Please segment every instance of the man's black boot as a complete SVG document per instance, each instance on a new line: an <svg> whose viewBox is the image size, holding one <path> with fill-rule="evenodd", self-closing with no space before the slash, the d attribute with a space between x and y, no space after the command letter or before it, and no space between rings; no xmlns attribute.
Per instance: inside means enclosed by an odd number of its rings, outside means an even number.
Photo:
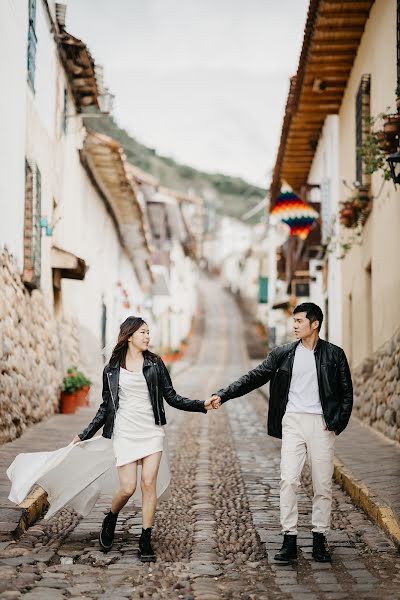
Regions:
<svg viewBox="0 0 400 600"><path fill-rule="evenodd" d="M297 535L284 534L284 540L281 548L279 552L274 556L274 560L284 562L289 562L297 560Z"/></svg>
<svg viewBox="0 0 400 600"><path fill-rule="evenodd" d="M118 512L116 515L110 511L105 517L103 521L101 530L99 534L99 541L101 548L104 552L108 552L112 547L114 538L114 534L118 516Z"/></svg>
<svg viewBox="0 0 400 600"><path fill-rule="evenodd" d="M328 546L326 540L324 533L313 532L313 545L312 556L316 561L321 562L330 562L332 561Z"/></svg>
<svg viewBox="0 0 400 600"><path fill-rule="evenodd" d="M140 558L142 562L156 562L156 557L151 544L151 528L146 529L142 529L142 533L139 542L139 549L138 553Z"/></svg>

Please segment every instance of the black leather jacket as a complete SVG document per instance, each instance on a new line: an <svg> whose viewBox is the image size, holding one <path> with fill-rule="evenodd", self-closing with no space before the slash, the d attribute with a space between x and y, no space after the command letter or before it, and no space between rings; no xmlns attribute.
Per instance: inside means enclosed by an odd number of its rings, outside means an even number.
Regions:
<svg viewBox="0 0 400 600"><path fill-rule="evenodd" d="M147 383L156 425L166 425L163 397L172 407L182 410L207 413L203 401L190 399L177 394L173 387L169 373L161 358L149 352L144 352L143 373ZM79 435L81 441L89 439L103 426L103 431L102 435L107 438L112 438L115 415L119 405L119 399L118 394L120 365L112 366L106 365L103 372L103 381L102 402L95 416L91 422Z"/></svg>
<svg viewBox="0 0 400 600"><path fill-rule="evenodd" d="M230 399L242 396L260 387L270 381L270 391L268 417L268 434L274 437L282 438L282 421L287 405L295 352L298 341L274 348L263 362L227 387L217 392L223 403ZM353 400L353 391L350 371L344 351L339 347L326 341L319 339L315 351L315 356L320 397L323 413L328 430L333 431L339 434L345 429L349 421L352 410Z"/></svg>

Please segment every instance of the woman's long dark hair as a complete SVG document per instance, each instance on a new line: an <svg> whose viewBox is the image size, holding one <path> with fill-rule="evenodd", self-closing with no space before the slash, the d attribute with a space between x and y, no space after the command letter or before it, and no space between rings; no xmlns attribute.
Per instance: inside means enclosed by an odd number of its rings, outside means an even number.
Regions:
<svg viewBox="0 0 400 600"><path fill-rule="evenodd" d="M128 346L128 339L143 325L148 325L141 317L129 316L121 325L116 346L114 348L109 362L110 366L115 366L119 364L125 367L125 363ZM147 351L145 352L152 355L153 354Z"/></svg>

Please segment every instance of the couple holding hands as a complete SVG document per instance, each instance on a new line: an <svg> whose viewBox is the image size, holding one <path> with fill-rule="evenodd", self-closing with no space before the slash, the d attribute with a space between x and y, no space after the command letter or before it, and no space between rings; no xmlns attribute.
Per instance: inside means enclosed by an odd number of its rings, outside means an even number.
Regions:
<svg viewBox="0 0 400 600"><path fill-rule="evenodd" d="M105 517L99 535L99 543L104 552L112 548L118 514L137 490L138 466L141 470L140 487L142 508L142 531L139 542L139 556L144 562L157 560L150 540L158 497L162 496L169 482L169 473L164 426L166 422L163 400L177 409L205 413L209 410L218 408L228 400L240 397L270 382L268 417L268 435L282 439L281 462L280 515L283 537L282 549L274 556L277 561L290 562L297 559L297 494L302 469L307 457L310 463L314 493L312 507L313 559L326 563L332 559L325 539L330 527L333 463L335 439L346 427L351 415L353 399L351 375L344 350L318 337L324 316L321 309L313 303L302 303L293 312L293 327L296 341L274 348L263 362L204 402L183 397L174 390L169 373L161 358L149 351L149 329L144 320L138 317L128 317L121 325L117 343L103 372L102 402L93 420L73 441L73 446L90 439L103 426L103 437L112 441L113 465L117 467L118 481L109 512ZM59 485L68 486L68 480L62 476ZM161 473L160 464L164 465L167 475ZM168 483L161 487L160 480L164 478ZM62 462L58 468L61 476L63 467ZM85 470L82 463L75 468Z"/></svg>

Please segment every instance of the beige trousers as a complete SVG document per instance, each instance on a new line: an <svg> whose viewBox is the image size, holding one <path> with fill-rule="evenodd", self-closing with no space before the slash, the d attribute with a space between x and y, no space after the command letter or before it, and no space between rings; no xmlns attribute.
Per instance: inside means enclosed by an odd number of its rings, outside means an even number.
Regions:
<svg viewBox="0 0 400 600"><path fill-rule="evenodd" d="M297 535L298 510L297 505L297 492L300 485L300 479L302 470L307 456L311 471L313 486L312 519L313 532L327 533L330 528L332 497L332 483L335 433L325 429L325 423L323 415L303 413L285 413L282 422L281 477L280 492L280 508L282 533Z"/></svg>

